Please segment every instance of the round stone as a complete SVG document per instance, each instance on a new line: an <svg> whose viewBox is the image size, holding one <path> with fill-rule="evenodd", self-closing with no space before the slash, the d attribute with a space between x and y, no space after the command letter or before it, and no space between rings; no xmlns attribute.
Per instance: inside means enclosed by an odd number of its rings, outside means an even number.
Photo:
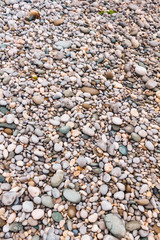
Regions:
<svg viewBox="0 0 160 240"><path fill-rule="evenodd" d="M120 192L116 192L114 195L115 200L116 199L123 200L124 198L124 192L122 191L118 191Z"/></svg>
<svg viewBox="0 0 160 240"><path fill-rule="evenodd" d="M121 145L119 148L119 152L124 156L127 156L128 152L128 150L126 146Z"/></svg>
<svg viewBox="0 0 160 240"><path fill-rule="evenodd" d="M118 117L113 117L112 120L113 124L117 125L121 125L122 124L122 120Z"/></svg>
<svg viewBox="0 0 160 240"><path fill-rule="evenodd" d="M45 195L47 196L42 196L41 198L42 200L42 204L46 207L51 208L55 207L54 206L53 198L50 196L49 196Z"/></svg>
<svg viewBox="0 0 160 240"><path fill-rule="evenodd" d="M44 215L44 210L42 209L35 209L34 211L33 209L32 215L33 219L37 220L41 219Z"/></svg>
<svg viewBox="0 0 160 240"><path fill-rule="evenodd" d="M88 221L91 223L92 223L96 222L98 218L98 215L99 214L95 213L93 214L88 217Z"/></svg>
<svg viewBox="0 0 160 240"><path fill-rule="evenodd" d="M81 200L81 194L80 196L79 192L77 192L71 189L67 188L65 190L64 188L63 195L68 201L69 201L73 203L79 203Z"/></svg>
<svg viewBox="0 0 160 240"><path fill-rule="evenodd" d="M141 137L136 133L131 133L131 138L136 142L140 142L141 141Z"/></svg>
<svg viewBox="0 0 160 240"><path fill-rule="evenodd" d="M24 201L22 205L23 207L23 211L27 213L29 213L33 211L34 207L33 202L31 201L25 201L25 203Z"/></svg>
<svg viewBox="0 0 160 240"><path fill-rule="evenodd" d="M60 120L63 122L68 122L70 120L70 116L67 114L65 114L61 116Z"/></svg>
<svg viewBox="0 0 160 240"><path fill-rule="evenodd" d="M137 75L142 76L146 75L147 73L147 71L144 67L140 66L136 66L135 71Z"/></svg>
<svg viewBox="0 0 160 240"><path fill-rule="evenodd" d="M80 214L81 218L86 219L88 216L88 212L84 209L83 208L80 212Z"/></svg>
<svg viewBox="0 0 160 240"><path fill-rule="evenodd" d="M59 212L53 212L52 214L52 218L54 221L59 223L63 218L62 214Z"/></svg>
<svg viewBox="0 0 160 240"><path fill-rule="evenodd" d="M43 103L44 101L44 97L39 95L37 96L33 96L32 99L35 104L39 105Z"/></svg>
<svg viewBox="0 0 160 240"><path fill-rule="evenodd" d="M100 186L100 191L102 195L106 195L108 191L108 186L105 184L104 184Z"/></svg>
<svg viewBox="0 0 160 240"><path fill-rule="evenodd" d="M145 145L146 147L149 151L153 151L154 149L154 145L149 141L145 141Z"/></svg>
<svg viewBox="0 0 160 240"><path fill-rule="evenodd" d="M60 170L58 171L57 171L55 175L51 178L51 183L52 187L58 187L63 181L64 176L64 172Z"/></svg>
<svg viewBox="0 0 160 240"><path fill-rule="evenodd" d="M154 89L157 85L157 82L151 79L149 79L146 84L146 88L150 89Z"/></svg>
<svg viewBox="0 0 160 240"><path fill-rule="evenodd" d="M76 215L76 207L72 205L71 204L68 208L67 213L70 218L74 218Z"/></svg>
<svg viewBox="0 0 160 240"><path fill-rule="evenodd" d="M34 197L38 197L40 193L40 189L37 187L29 186L28 189L29 194L34 198Z"/></svg>
<svg viewBox="0 0 160 240"><path fill-rule="evenodd" d="M9 206L12 205L16 198L16 192L14 191L9 191L11 192L7 192L2 195L2 202L5 206Z"/></svg>
<svg viewBox="0 0 160 240"><path fill-rule="evenodd" d="M86 126L84 126L82 130L83 133L91 137L94 136L95 133L93 129Z"/></svg>
<svg viewBox="0 0 160 240"><path fill-rule="evenodd" d="M110 202L106 201L102 201L101 205L102 209L102 210L107 211L111 210L112 208L112 204Z"/></svg>
<svg viewBox="0 0 160 240"><path fill-rule="evenodd" d="M81 156L76 160L78 161L76 161L79 166L81 167L85 167L87 163L86 158L82 156Z"/></svg>

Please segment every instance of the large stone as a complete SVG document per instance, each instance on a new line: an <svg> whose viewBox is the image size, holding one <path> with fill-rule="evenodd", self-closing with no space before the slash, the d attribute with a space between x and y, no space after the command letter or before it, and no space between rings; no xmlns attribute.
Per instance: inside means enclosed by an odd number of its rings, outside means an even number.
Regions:
<svg viewBox="0 0 160 240"><path fill-rule="evenodd" d="M136 74L140 76L143 76L147 74L147 70L145 68L141 66L137 66L135 69Z"/></svg>
<svg viewBox="0 0 160 240"><path fill-rule="evenodd" d="M126 233L126 230L124 225L121 219L115 215L113 214L109 214L107 215L106 215L104 219L107 229L116 237L120 239L124 237Z"/></svg>
<svg viewBox="0 0 160 240"><path fill-rule="evenodd" d="M43 103L44 101L44 97L40 95L36 95L38 96L33 96L32 99L35 104L39 105Z"/></svg>
<svg viewBox="0 0 160 240"><path fill-rule="evenodd" d="M68 201L69 201L73 203L79 203L81 200L81 194L80 196L79 192L77 192L68 188L66 188L65 190L64 188L63 195Z"/></svg>
<svg viewBox="0 0 160 240"><path fill-rule="evenodd" d="M57 187L62 183L64 176L64 172L62 171L57 171L51 179L51 183L52 187Z"/></svg>
<svg viewBox="0 0 160 240"><path fill-rule="evenodd" d="M46 196L48 195L44 196L46 195L42 196L42 204L46 207L51 208L55 207L54 206L53 198L50 196Z"/></svg>
<svg viewBox="0 0 160 240"><path fill-rule="evenodd" d="M149 79L146 84L146 88L150 89L154 89L157 85L157 82L151 79Z"/></svg>
<svg viewBox="0 0 160 240"><path fill-rule="evenodd" d="M16 192L14 191L9 191L11 192L7 192L2 195L2 202L5 206L9 206L12 205L16 198Z"/></svg>
<svg viewBox="0 0 160 240"><path fill-rule="evenodd" d="M58 19L54 21L54 25L57 26L58 26L64 23L64 19L60 18L62 19Z"/></svg>
<svg viewBox="0 0 160 240"><path fill-rule="evenodd" d="M138 221L133 220L131 221L126 223L126 230L130 232L131 232L135 230L139 230L141 227L141 223Z"/></svg>
<svg viewBox="0 0 160 240"><path fill-rule="evenodd" d="M86 92L91 94L92 95L98 95L99 93L99 91L97 89L89 87L82 87L81 91L82 89L82 92Z"/></svg>

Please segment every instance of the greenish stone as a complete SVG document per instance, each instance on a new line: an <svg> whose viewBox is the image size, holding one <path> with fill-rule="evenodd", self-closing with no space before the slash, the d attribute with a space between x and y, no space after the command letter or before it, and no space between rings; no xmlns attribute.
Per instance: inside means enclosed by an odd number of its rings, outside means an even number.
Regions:
<svg viewBox="0 0 160 240"><path fill-rule="evenodd" d="M47 47L45 50L45 54L49 54L49 49Z"/></svg>
<svg viewBox="0 0 160 240"><path fill-rule="evenodd" d="M131 135L131 137L134 141L139 142L141 141L141 137L136 133L132 132Z"/></svg>
<svg viewBox="0 0 160 240"><path fill-rule="evenodd" d="M84 134L82 135L83 139L88 140L89 138L89 136L88 136Z"/></svg>
<svg viewBox="0 0 160 240"><path fill-rule="evenodd" d="M2 183L6 180L5 179L0 173L0 183Z"/></svg>
<svg viewBox="0 0 160 240"><path fill-rule="evenodd" d="M66 57L70 57L71 56L71 52L67 52L66 55Z"/></svg>
<svg viewBox="0 0 160 240"><path fill-rule="evenodd" d="M126 147L122 145L119 147L119 151L122 155L126 156L128 153L127 147Z"/></svg>
<svg viewBox="0 0 160 240"><path fill-rule="evenodd" d="M141 240L148 240L148 238L146 237L142 238L139 239Z"/></svg>
<svg viewBox="0 0 160 240"><path fill-rule="evenodd" d="M21 223L15 222L11 224L9 228L11 232L17 233L18 232L24 229L23 228L23 227Z"/></svg>
<svg viewBox="0 0 160 240"><path fill-rule="evenodd" d="M67 134L70 130L70 126L64 126L60 128L59 127L59 132L63 134Z"/></svg>
<svg viewBox="0 0 160 240"><path fill-rule="evenodd" d="M32 237L32 240L39 240L40 239L38 235L36 235Z"/></svg>
<svg viewBox="0 0 160 240"><path fill-rule="evenodd" d="M50 161L55 162L56 160L56 158L54 158Z"/></svg>
<svg viewBox="0 0 160 240"><path fill-rule="evenodd" d="M4 123L0 123L0 127L4 128L15 129L16 129L17 125L13 123L12 124Z"/></svg>
<svg viewBox="0 0 160 240"><path fill-rule="evenodd" d="M0 44L0 48L6 48L7 47L6 44Z"/></svg>
<svg viewBox="0 0 160 240"><path fill-rule="evenodd" d="M102 173L102 169L98 168L93 168L92 171L97 174L101 174Z"/></svg>
<svg viewBox="0 0 160 240"><path fill-rule="evenodd" d="M104 57L100 58L97 60L97 62L98 64L103 62L104 61Z"/></svg>
<svg viewBox="0 0 160 240"><path fill-rule="evenodd" d="M66 199L71 202L74 203L79 203L81 201L81 197L80 193L71 189L67 188L65 190L64 188L63 195L65 198Z"/></svg>
<svg viewBox="0 0 160 240"><path fill-rule="evenodd" d="M3 112L1 113L6 114L9 110L5 107L0 107L0 112Z"/></svg>
<svg viewBox="0 0 160 240"><path fill-rule="evenodd" d="M13 132L13 136L17 136L19 132L20 131L16 130Z"/></svg>
<svg viewBox="0 0 160 240"><path fill-rule="evenodd" d="M120 126L116 125L115 126L113 123L112 128L114 131L119 131L120 130Z"/></svg>
<svg viewBox="0 0 160 240"><path fill-rule="evenodd" d="M37 231L39 228L38 224L37 226L34 226L34 227Z"/></svg>
<svg viewBox="0 0 160 240"><path fill-rule="evenodd" d="M42 199L42 203L45 207L49 208L53 208L54 206L53 198L51 196L45 195L47 196L42 196L41 199Z"/></svg>
<svg viewBox="0 0 160 240"><path fill-rule="evenodd" d="M54 221L59 223L63 218L62 214L59 212L53 212L52 215L52 217Z"/></svg>

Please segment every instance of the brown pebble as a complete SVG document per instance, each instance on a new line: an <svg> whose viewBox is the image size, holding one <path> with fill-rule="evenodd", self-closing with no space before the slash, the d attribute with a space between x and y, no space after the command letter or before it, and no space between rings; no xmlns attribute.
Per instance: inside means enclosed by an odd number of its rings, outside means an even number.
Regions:
<svg viewBox="0 0 160 240"><path fill-rule="evenodd" d="M82 104L83 108L88 109L92 107L88 104L88 103L84 103Z"/></svg>
<svg viewBox="0 0 160 240"><path fill-rule="evenodd" d="M159 233L160 233L160 227L158 227L156 223L155 223L153 227L154 232Z"/></svg>
<svg viewBox="0 0 160 240"><path fill-rule="evenodd" d="M72 205L70 205L67 211L67 213L70 218L74 218L76 215L76 207Z"/></svg>
<svg viewBox="0 0 160 240"><path fill-rule="evenodd" d="M144 206L149 204L149 200L147 199L140 199L136 201L138 205L140 205Z"/></svg>
<svg viewBox="0 0 160 240"><path fill-rule="evenodd" d="M126 185L126 191L127 193L131 192L131 188L130 185Z"/></svg>
<svg viewBox="0 0 160 240"><path fill-rule="evenodd" d="M97 89L88 87L82 87L81 91L82 89L82 92L86 92L91 94L92 95L98 95L99 93L99 91Z"/></svg>
<svg viewBox="0 0 160 240"><path fill-rule="evenodd" d="M13 133L13 131L11 129L7 128L3 131L9 135L12 135Z"/></svg>
<svg viewBox="0 0 160 240"><path fill-rule="evenodd" d="M1 217L0 220L0 227L3 227L6 223Z"/></svg>
<svg viewBox="0 0 160 240"><path fill-rule="evenodd" d="M106 72L105 75L106 78L109 79L113 79L114 76L112 72Z"/></svg>
<svg viewBox="0 0 160 240"><path fill-rule="evenodd" d="M61 25L62 23L63 25L64 19L58 19L54 21L54 25L57 26Z"/></svg>

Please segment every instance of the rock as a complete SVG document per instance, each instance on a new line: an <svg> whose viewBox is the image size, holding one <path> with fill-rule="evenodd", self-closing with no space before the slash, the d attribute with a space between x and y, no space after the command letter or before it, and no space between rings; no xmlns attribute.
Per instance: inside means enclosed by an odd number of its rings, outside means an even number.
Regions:
<svg viewBox="0 0 160 240"><path fill-rule="evenodd" d="M113 214L109 214L107 215L106 215L104 219L107 229L116 237L120 239L124 237L125 237L126 231L125 227L121 219L115 215Z"/></svg>
<svg viewBox="0 0 160 240"><path fill-rule="evenodd" d="M58 19L54 21L54 25L57 26L58 26L64 23L64 19L60 18L62 19Z"/></svg>
<svg viewBox="0 0 160 240"><path fill-rule="evenodd" d="M76 215L76 207L72 205L71 204L68 208L67 213L70 218L74 218Z"/></svg>
<svg viewBox="0 0 160 240"><path fill-rule="evenodd" d="M147 132L146 131L142 129L142 131L141 129L138 133L141 137L145 138L147 136Z"/></svg>
<svg viewBox="0 0 160 240"><path fill-rule="evenodd" d="M149 200L147 199L140 199L136 201L138 205L140 205L144 206L149 204Z"/></svg>
<svg viewBox="0 0 160 240"><path fill-rule="evenodd" d="M9 206L12 205L16 198L16 192L14 191L9 191L11 192L7 192L2 195L2 202L5 206Z"/></svg>
<svg viewBox="0 0 160 240"><path fill-rule="evenodd" d="M56 51L54 52L53 53L53 59L58 60L62 60L65 56L66 55L62 52L60 51Z"/></svg>
<svg viewBox="0 0 160 240"><path fill-rule="evenodd" d="M95 133L93 129L86 126L84 126L82 130L83 133L91 137L94 136Z"/></svg>
<svg viewBox="0 0 160 240"><path fill-rule="evenodd" d="M106 195L106 194L108 191L108 186L106 184L102 184L100 187L100 191L102 195Z"/></svg>
<svg viewBox="0 0 160 240"><path fill-rule="evenodd" d="M156 222L153 227L153 231L158 234L160 233L160 227L156 225L158 224Z"/></svg>
<svg viewBox="0 0 160 240"><path fill-rule="evenodd" d="M103 140L99 140L97 143L97 146L102 150L105 152L107 151L107 145Z"/></svg>
<svg viewBox="0 0 160 240"><path fill-rule="evenodd" d="M9 226L9 230L12 232L16 233L24 229L23 228L23 227L21 223L15 222L13 223Z"/></svg>
<svg viewBox="0 0 160 240"><path fill-rule="evenodd" d="M3 128L14 129L12 130L16 129L17 125L13 123L12 124L4 123L0 123L0 128Z"/></svg>
<svg viewBox="0 0 160 240"><path fill-rule="evenodd" d="M26 145L27 143L28 145L29 139L28 141L28 137L24 136L20 136L19 139L20 142Z"/></svg>
<svg viewBox="0 0 160 240"><path fill-rule="evenodd" d="M0 183L2 183L6 180L5 179L0 173Z"/></svg>
<svg viewBox="0 0 160 240"><path fill-rule="evenodd" d="M88 213L87 210L83 209L80 211L80 214L81 218L86 219L88 217Z"/></svg>
<svg viewBox="0 0 160 240"><path fill-rule="evenodd" d="M80 31L86 34L90 32L90 29L89 29L85 27L80 27Z"/></svg>
<svg viewBox="0 0 160 240"><path fill-rule="evenodd" d="M57 187L63 182L64 176L64 172L60 170L61 171L57 171L51 179L51 183L52 187Z"/></svg>
<svg viewBox="0 0 160 240"><path fill-rule="evenodd" d="M40 239L38 235L34 235L36 236L33 236L31 240L39 240Z"/></svg>
<svg viewBox="0 0 160 240"><path fill-rule="evenodd" d="M44 97L40 95L36 95L38 96L33 96L32 99L35 104L39 105L43 103L44 101Z"/></svg>
<svg viewBox="0 0 160 240"><path fill-rule="evenodd" d="M81 156L76 160L78 161L76 161L79 166L81 167L85 167L87 163L87 162L86 158L82 156Z"/></svg>
<svg viewBox="0 0 160 240"><path fill-rule="evenodd" d="M103 200L101 204L102 210L106 211L110 211L112 208L112 204L109 202L104 200L104 202Z"/></svg>
<svg viewBox="0 0 160 240"><path fill-rule="evenodd" d="M25 201L25 203L24 201L22 205L23 207L23 211L27 213L29 213L33 211L34 207L33 202L31 201Z"/></svg>
<svg viewBox="0 0 160 240"><path fill-rule="evenodd" d="M131 138L136 142L140 142L141 141L141 137L136 133L132 132L134 133L131 133Z"/></svg>
<svg viewBox="0 0 160 240"><path fill-rule="evenodd" d="M119 152L124 156L127 156L128 152L128 150L126 146L121 145L119 148Z"/></svg>
<svg viewBox="0 0 160 240"><path fill-rule="evenodd" d="M154 149L154 145L149 141L145 141L145 145L146 147L149 151L153 151Z"/></svg>
<svg viewBox="0 0 160 240"><path fill-rule="evenodd" d="M135 117L139 117L139 114L136 108L132 108L131 111L131 115Z"/></svg>
<svg viewBox="0 0 160 240"><path fill-rule="evenodd" d="M110 156L115 156L116 155L115 146L114 144L109 144L108 149L107 147L107 152L108 152Z"/></svg>
<svg viewBox="0 0 160 240"><path fill-rule="evenodd" d="M64 126L60 128L59 127L59 132L63 134L67 134L70 130L71 129L70 126Z"/></svg>
<svg viewBox="0 0 160 240"><path fill-rule="evenodd" d="M99 91L97 89L89 87L82 87L81 91L82 89L82 92L86 93L85 92L92 94L90 95L98 95L99 93Z"/></svg>
<svg viewBox="0 0 160 240"><path fill-rule="evenodd" d="M146 84L146 86L145 84L146 88L150 89L154 89L157 85L157 82L151 79L149 79Z"/></svg>
<svg viewBox="0 0 160 240"><path fill-rule="evenodd" d="M138 221L133 220L131 221L126 223L126 230L130 232L131 232L135 230L139 230L141 227L141 223Z"/></svg>
<svg viewBox="0 0 160 240"><path fill-rule="evenodd" d="M2 228L6 223L6 221L1 218L0 219L0 228Z"/></svg>
<svg viewBox="0 0 160 240"><path fill-rule="evenodd" d="M124 198L124 192L122 191L118 191L120 192L116 192L114 195L115 200L116 199L123 200Z"/></svg>
<svg viewBox="0 0 160 240"><path fill-rule="evenodd" d="M32 215L33 219L37 220L41 219L44 215L44 210L42 209L35 209L34 211L33 209Z"/></svg>
<svg viewBox="0 0 160 240"><path fill-rule="evenodd" d="M54 150L55 152L59 152L62 151L62 146L60 144L56 143L54 145Z"/></svg>
<svg viewBox="0 0 160 240"><path fill-rule="evenodd" d="M112 72L106 72L104 76L108 79L113 79L114 76Z"/></svg>
<svg viewBox="0 0 160 240"><path fill-rule="evenodd" d="M34 198L34 197L38 197L40 193L40 189L37 187L29 186L28 189L29 194Z"/></svg>
<svg viewBox="0 0 160 240"><path fill-rule="evenodd" d="M45 207L49 208L53 208L54 206L53 198L50 196L44 195L40 198L42 199L42 203Z"/></svg>
<svg viewBox="0 0 160 240"><path fill-rule="evenodd" d="M52 218L54 221L59 223L63 218L62 214L59 212L53 212L52 214Z"/></svg>
<svg viewBox="0 0 160 240"><path fill-rule="evenodd" d="M59 41L55 43L55 45L61 47L65 49L70 48L72 43L69 41Z"/></svg>
<svg viewBox="0 0 160 240"><path fill-rule="evenodd" d="M0 144L3 143L4 140L4 136L2 135L0 135Z"/></svg>
<svg viewBox="0 0 160 240"><path fill-rule="evenodd" d="M91 223L92 223L96 222L98 218L98 215L99 214L95 213L93 214L88 217L88 221Z"/></svg>
<svg viewBox="0 0 160 240"><path fill-rule="evenodd" d="M64 122L68 122L70 120L70 116L67 114L63 114L60 118L61 121Z"/></svg>
<svg viewBox="0 0 160 240"><path fill-rule="evenodd" d="M125 131L128 133L130 133L134 132L134 126L130 125L128 125L125 127Z"/></svg>
<svg viewBox="0 0 160 240"><path fill-rule="evenodd" d="M121 125L122 124L122 120L118 117L113 117L112 120L113 124L117 125Z"/></svg>
<svg viewBox="0 0 160 240"><path fill-rule="evenodd" d="M79 203L81 200L81 195L79 194L80 193L73 190L66 188L65 190L64 188L63 195L68 201L69 201L73 203Z"/></svg>
<svg viewBox="0 0 160 240"><path fill-rule="evenodd" d="M136 74L140 76L143 76L147 74L147 70L143 67L139 66L138 65L135 69Z"/></svg>

